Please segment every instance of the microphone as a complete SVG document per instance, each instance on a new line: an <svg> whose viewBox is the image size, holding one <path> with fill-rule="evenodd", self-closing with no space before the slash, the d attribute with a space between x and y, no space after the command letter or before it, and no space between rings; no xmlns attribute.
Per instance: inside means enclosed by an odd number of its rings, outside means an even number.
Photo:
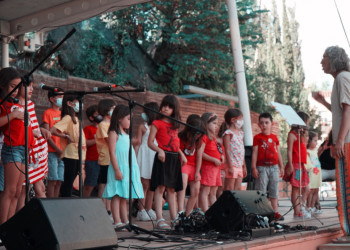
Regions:
<svg viewBox="0 0 350 250"><path fill-rule="evenodd" d="M48 86L43 83L40 83L39 85L39 89L40 87L41 89L55 92L59 92L59 88L58 87L54 87Z"/></svg>
<svg viewBox="0 0 350 250"><path fill-rule="evenodd" d="M95 87L94 86L93 91L97 92L100 91L112 90L110 89L115 88L119 85L115 84L112 84L114 85L110 85L101 87Z"/></svg>

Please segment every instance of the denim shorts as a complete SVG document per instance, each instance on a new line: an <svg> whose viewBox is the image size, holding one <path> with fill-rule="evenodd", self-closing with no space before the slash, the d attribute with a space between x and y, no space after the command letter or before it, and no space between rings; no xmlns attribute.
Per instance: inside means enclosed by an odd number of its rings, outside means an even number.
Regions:
<svg viewBox="0 0 350 250"><path fill-rule="evenodd" d="M108 169L109 165L100 165L100 168L98 180L98 184L105 184L107 183L107 179Z"/></svg>
<svg viewBox="0 0 350 250"><path fill-rule="evenodd" d="M85 161L85 178L84 185L91 186L96 186L98 182L98 179L100 170L100 166L98 163L98 161Z"/></svg>
<svg viewBox="0 0 350 250"><path fill-rule="evenodd" d="M64 181L64 164L60 157L56 153L52 152L49 152L48 155L48 180L53 181Z"/></svg>
<svg viewBox="0 0 350 250"><path fill-rule="evenodd" d="M13 146L11 147L5 144L4 144L2 149L1 152L1 160L4 165L8 163L19 162L23 164L25 164L25 147L23 146Z"/></svg>
<svg viewBox="0 0 350 250"><path fill-rule="evenodd" d="M255 189L260 191L267 192L268 190L268 197L271 198L278 198L279 188L279 169L278 165L275 165L271 166L257 166L257 171L258 169L259 176L255 181Z"/></svg>

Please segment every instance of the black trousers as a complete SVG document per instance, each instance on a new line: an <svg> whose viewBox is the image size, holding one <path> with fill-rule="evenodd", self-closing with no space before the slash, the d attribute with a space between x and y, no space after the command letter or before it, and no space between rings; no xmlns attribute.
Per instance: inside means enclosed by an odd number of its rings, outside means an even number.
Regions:
<svg viewBox="0 0 350 250"><path fill-rule="evenodd" d="M71 197L72 193L73 184L75 179L79 172L79 160L71 159L67 158L63 158L64 166L64 181L62 184L60 189L61 197Z"/></svg>

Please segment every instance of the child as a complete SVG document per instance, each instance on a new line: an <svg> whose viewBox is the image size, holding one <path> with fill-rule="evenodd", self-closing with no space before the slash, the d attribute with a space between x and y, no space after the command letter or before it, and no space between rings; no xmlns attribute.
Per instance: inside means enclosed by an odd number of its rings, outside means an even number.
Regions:
<svg viewBox="0 0 350 250"><path fill-rule="evenodd" d="M47 139L48 147L48 167L47 190L47 198L57 198L59 195L61 185L64 180L64 164L61 158L62 150L60 143L60 138L53 135ZM65 90L58 88L57 96L53 91L48 91L48 99L51 104L51 108L44 111L43 116L43 127L49 131L55 124L61 120L61 111L62 105L63 95L58 95Z"/></svg>
<svg viewBox="0 0 350 250"><path fill-rule="evenodd" d="M201 180L200 172L204 147L201 147L202 134L196 130L192 128L186 126L183 131L179 132L180 144L180 148L186 157L187 163L182 166L182 175L183 189L178 192L178 207L179 213L184 213L184 205L185 195L188 182L190 186L190 196L187 202L186 206L185 215L188 217L198 201L198 197L200 188L200 178ZM205 130L203 122L198 115L190 115L187 119L186 123L192 126L200 129Z"/></svg>
<svg viewBox="0 0 350 250"><path fill-rule="evenodd" d="M216 200L216 194L218 186L222 186L220 168L224 162L224 158L223 151L221 147L218 143L216 137L216 131L218 127L218 118L216 114L212 113L204 113L201 118L203 121L206 128L207 134L203 136L202 143L202 147L204 147L203 158L201 169L201 187L199 197L199 206L204 213L208 210L209 205L212 205Z"/></svg>
<svg viewBox="0 0 350 250"><path fill-rule="evenodd" d="M98 104L98 112L104 119L98 124L96 134L96 143L98 154L99 154L98 161L100 168L98 179L98 197L102 198L103 193L107 182L107 177L108 167L110 163L110 158L108 144L108 131L110 124L111 117L116 104L113 99L101 99ZM106 209L110 216L110 202L103 199Z"/></svg>
<svg viewBox="0 0 350 250"><path fill-rule="evenodd" d="M4 135L4 144L1 153L1 158L4 170L4 189L0 197L0 224L2 224L14 215L18 199L20 195L25 177L24 173L26 164L25 159L25 142L24 113L24 108L20 105L13 102L19 90L15 90L11 95L3 104L0 109L0 125L2 132ZM0 70L0 99L3 100L21 81L21 76L15 69L8 67ZM33 131L29 123L28 130L28 150L30 153L34 143Z"/></svg>
<svg viewBox="0 0 350 250"><path fill-rule="evenodd" d="M97 184L100 168L98 164L98 154L95 137L96 137L97 125L103 120L102 116L98 114L97 109L97 105L93 105L88 107L86 111L87 116L92 125L89 125L84 128L84 133L86 137L86 141L87 149L85 165L85 177L83 195L85 197L89 197L93 189Z"/></svg>
<svg viewBox="0 0 350 250"><path fill-rule="evenodd" d="M64 96L61 116L61 120L52 127L49 131L54 135L60 137L60 141L63 151L62 156L64 164L64 181L61 187L61 197L71 197L73 185L73 183L77 175L80 170L79 161L78 149L79 137L79 121L77 117L77 113L79 112L79 105L78 96L71 94ZM86 149L85 136L83 131L82 136L82 160L85 161Z"/></svg>
<svg viewBox="0 0 350 250"><path fill-rule="evenodd" d="M157 152L155 156L150 185L150 190L155 191L154 198L157 221L156 222L156 227L162 229L170 229L169 225L165 223L162 213L162 199L165 188L167 191L167 199L169 206L171 220L174 220L176 215L176 209L175 192L179 191L183 189L181 171L181 163L179 159L179 154L183 163L187 160L180 149L180 142L178 134L179 123L162 116L160 120L156 120L152 123L148 140L148 146L153 150ZM176 97L172 95L166 95L163 99L160 106L160 113L172 117L177 120L180 120L180 108L179 103ZM158 143L158 147L154 142L155 137Z"/></svg>
<svg viewBox="0 0 350 250"><path fill-rule="evenodd" d="M144 120L144 124L141 124L138 130L137 135L137 145L139 145L137 152L137 161L140 168L142 187L143 185L144 195L145 199L141 199L139 207L142 208L137 214L137 219L143 221L147 221L151 219L156 221L156 216L155 212L152 208L154 192L149 190L150 182L154 160L155 152L148 147L148 139L150 130L149 127L157 117L157 113L145 109L141 115L143 120ZM160 106L155 102L145 103L145 107L149 108L153 110L158 111ZM157 145L156 141L154 145Z"/></svg>
<svg viewBox="0 0 350 250"><path fill-rule="evenodd" d="M245 162L244 157L245 157L244 138L244 132L242 131L243 121L243 115L239 109L228 109L224 115L225 123L229 128L225 131L223 140L226 153L226 158L227 166L225 176L225 185L224 190L241 190L242 179L247 175L247 171Z"/></svg>
<svg viewBox="0 0 350 250"><path fill-rule="evenodd" d="M253 144L252 163L252 174L255 179L255 189L260 190L264 192L268 191L268 196L272 206L275 212L275 220L284 220L284 217L278 213L278 203L279 181L279 177L282 177L284 173L282 157L280 151L279 141L276 135L271 133L273 119L270 113L262 113L259 117L259 126L261 130L261 133L254 136Z"/></svg>
<svg viewBox="0 0 350 250"><path fill-rule="evenodd" d="M309 172L309 176L310 180L309 184L310 192L308 196L307 203L309 210L310 211L317 214L322 213L322 210L320 210L319 203L319 187L321 186L322 182L322 177L321 166L317 153L317 149L316 149L318 137L317 133L310 131L309 132L309 138L307 146L308 158L307 160L311 162L311 168Z"/></svg>
<svg viewBox="0 0 350 250"><path fill-rule="evenodd" d="M29 119L33 130L33 134L35 138L35 142L33 146L33 159L30 160L31 164L29 164L28 169L28 175L30 184L33 184L35 195L38 198L45 198L45 186L43 182L45 175L48 171L48 164L47 160L48 156L48 152L47 143L43 136L47 137L47 138L51 137L51 133L47 130L43 128L40 128L38 122L34 108L34 103L30 100L32 96L33 90L33 82L30 78L30 83L27 88L28 110ZM17 205L16 211L20 210L24 206L26 193L26 187L24 182L22 189L21 197ZM24 107L25 103L25 89L23 85L19 87L19 92L17 96L19 102L17 103Z"/></svg>
<svg viewBox="0 0 350 250"><path fill-rule="evenodd" d="M303 193L304 197L305 187L307 187L309 183L309 178L305 166L307 162L307 152L305 142L305 131L301 129L296 127L292 127L288 135L287 142L287 154L288 160L287 164L285 168L285 175L284 179L289 178L290 183L292 187L291 199L294 210L294 217L298 218L299 217L311 218L311 214L306 211L301 211L300 206L303 202L300 198ZM298 115L302 118L306 125L308 125L310 119L307 113L302 112L298 112ZM299 147L300 149L300 155L299 152ZM301 188L301 194L300 191L300 186Z"/></svg>
<svg viewBox="0 0 350 250"><path fill-rule="evenodd" d="M132 150L132 196L129 195L129 150L130 140L127 132L130 127L130 117L129 108L124 105L119 105L114 109L108 133L108 141L110 160L111 162L108 168L107 182L102 198L111 199L111 210L114 221L114 227L117 228L129 223L128 222L126 199L134 198L139 199L143 198L143 194L142 185L140 179L140 174L136 159L134 150Z"/></svg>

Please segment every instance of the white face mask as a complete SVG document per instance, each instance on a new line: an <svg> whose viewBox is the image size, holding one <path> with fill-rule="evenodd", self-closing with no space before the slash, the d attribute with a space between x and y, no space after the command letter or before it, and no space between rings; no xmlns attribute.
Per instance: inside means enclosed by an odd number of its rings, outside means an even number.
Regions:
<svg viewBox="0 0 350 250"><path fill-rule="evenodd" d="M79 111L79 102L76 102L74 107L73 108L75 113L78 113Z"/></svg>
<svg viewBox="0 0 350 250"><path fill-rule="evenodd" d="M146 122L148 122L148 118L146 114L147 113L141 113L141 115L142 119Z"/></svg>
<svg viewBox="0 0 350 250"><path fill-rule="evenodd" d="M60 109L62 106L62 104L63 98L59 98L57 99L56 100L56 104Z"/></svg>
<svg viewBox="0 0 350 250"><path fill-rule="evenodd" d="M110 110L109 112L109 116L111 116L112 118L113 110Z"/></svg>
<svg viewBox="0 0 350 250"><path fill-rule="evenodd" d="M244 121L242 120L237 120L235 124L235 126L237 129L241 129L244 123Z"/></svg>

